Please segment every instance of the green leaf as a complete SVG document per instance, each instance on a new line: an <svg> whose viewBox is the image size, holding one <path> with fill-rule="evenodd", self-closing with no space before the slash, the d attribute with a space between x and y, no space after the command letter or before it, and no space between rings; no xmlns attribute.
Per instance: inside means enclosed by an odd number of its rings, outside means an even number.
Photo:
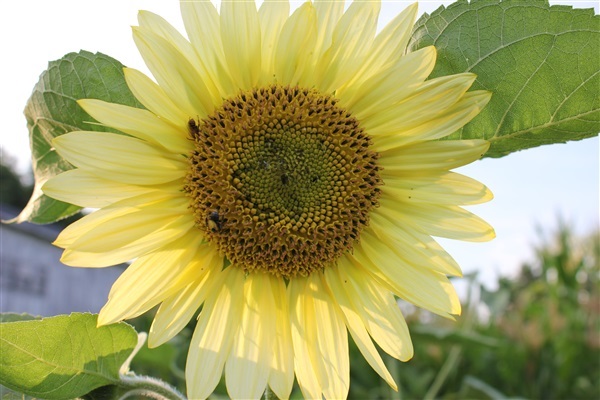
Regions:
<svg viewBox="0 0 600 400"><path fill-rule="evenodd" d="M600 129L600 18L590 10L575 9L565 6L549 6L547 1L517 0L500 2L496 0L461 0L445 8L441 7L430 15L425 14L417 21L409 47L412 51L434 44L438 51L438 60L431 77L441 76L469 71L479 76L472 88L489 90L494 94L489 104L472 122L447 138L452 139L484 138L492 142L487 156L500 157L515 151L547 144L579 140L597 135Z"/></svg>
<svg viewBox="0 0 600 400"><path fill-rule="evenodd" d="M93 54L84 50L78 53L69 53L59 60L50 62L47 70L42 73L25 108L25 114L29 131L35 180L34 192L29 202L20 215L8 222L19 222L28 221L38 223L51 223L74 214L81 209L76 206L49 198L42 193L41 187L48 179L73 167L56 153L51 144L52 139L63 134L76 130L115 131L97 123L75 103L78 99L91 98L142 108L144 108L135 98L126 84L123 72L123 65L115 59L100 53Z"/></svg>
<svg viewBox="0 0 600 400"><path fill-rule="evenodd" d="M0 331L0 384L28 395L51 399L61 399L79 397L99 387L119 383L119 369L137 344L137 334L129 324L119 323L97 328L97 315L86 313L74 313L68 316L64 315L37 320L2 323Z"/></svg>

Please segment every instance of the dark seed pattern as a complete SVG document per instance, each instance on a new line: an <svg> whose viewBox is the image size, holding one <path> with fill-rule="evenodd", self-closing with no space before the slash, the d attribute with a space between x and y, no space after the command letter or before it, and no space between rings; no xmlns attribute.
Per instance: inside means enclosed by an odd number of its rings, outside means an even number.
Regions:
<svg viewBox="0 0 600 400"><path fill-rule="evenodd" d="M382 181L379 175L378 154L370 149L371 141L356 119L337 104L336 99L310 89L273 85L245 92L227 100L208 118L199 121L189 119L189 133L196 146L189 158L190 165L185 185L197 226L232 264L249 272L260 270L287 278L306 275L332 264L358 241L361 231L369 222L369 211L378 205Z"/></svg>

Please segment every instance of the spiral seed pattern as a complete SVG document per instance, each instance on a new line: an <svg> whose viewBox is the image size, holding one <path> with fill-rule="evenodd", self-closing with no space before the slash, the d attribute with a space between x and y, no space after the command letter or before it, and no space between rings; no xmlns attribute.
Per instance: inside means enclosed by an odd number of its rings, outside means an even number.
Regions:
<svg viewBox="0 0 600 400"><path fill-rule="evenodd" d="M336 104L334 98L309 89L273 85L245 92L225 101L222 106L205 120L189 120L189 131L196 148L189 157L190 168L186 178L185 190L190 198L197 226L210 242L214 243L232 264L247 271L262 270L287 278L306 275L332 264L345 252L350 250L359 238L361 230L369 224L369 211L377 206L382 182L377 163L378 154L370 149L371 141L356 119Z"/></svg>

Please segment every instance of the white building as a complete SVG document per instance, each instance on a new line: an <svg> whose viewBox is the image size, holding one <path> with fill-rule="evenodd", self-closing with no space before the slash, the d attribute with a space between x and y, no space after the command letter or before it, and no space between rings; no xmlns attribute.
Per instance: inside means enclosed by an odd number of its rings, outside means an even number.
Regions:
<svg viewBox="0 0 600 400"><path fill-rule="evenodd" d="M75 268L66 266L59 261L62 250L52 245L60 230L54 226L25 223L19 224L4 224L0 224L0 312L12 312L46 316L87 311L97 313L106 301L110 288L119 275L123 272L124 266L105 268ZM7 220L15 216L18 211L2 205L0 212L1 220Z"/></svg>

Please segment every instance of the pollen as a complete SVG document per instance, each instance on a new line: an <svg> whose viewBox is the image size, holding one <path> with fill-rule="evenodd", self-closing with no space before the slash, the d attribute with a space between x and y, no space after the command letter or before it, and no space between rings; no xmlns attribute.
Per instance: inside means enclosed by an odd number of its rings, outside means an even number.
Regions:
<svg viewBox="0 0 600 400"><path fill-rule="evenodd" d="M369 211L378 205L382 181L379 175L378 154L370 149L371 140L351 114L337 105L334 98L309 89L273 85L245 92L227 100L208 118L201 120L190 119L188 126L194 149L189 158L189 168L184 189L189 198L197 226L209 242L214 243L233 265L250 272L260 270L287 278L304 276L333 264L358 241L362 229L369 224Z"/></svg>

